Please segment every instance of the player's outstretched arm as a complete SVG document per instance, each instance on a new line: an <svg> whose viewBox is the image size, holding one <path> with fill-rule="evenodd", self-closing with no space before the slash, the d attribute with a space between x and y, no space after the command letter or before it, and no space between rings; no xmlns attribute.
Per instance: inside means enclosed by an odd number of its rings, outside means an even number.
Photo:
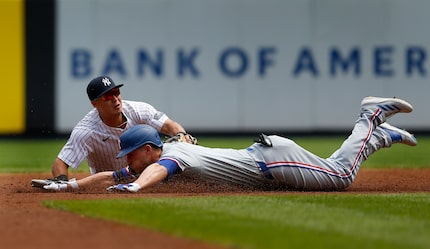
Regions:
<svg viewBox="0 0 430 249"><path fill-rule="evenodd" d="M113 172L114 171L105 171L103 172L99 172L97 173L81 179L77 180L77 184L79 189L84 189L101 187L106 188L104 187L109 186L115 183L115 182L112 176Z"/></svg>
<svg viewBox="0 0 430 249"><path fill-rule="evenodd" d="M134 183L138 184L141 188L146 188L154 185L161 182L163 180L168 176L168 172L166 168L157 163L153 163L146 168Z"/></svg>
<svg viewBox="0 0 430 249"><path fill-rule="evenodd" d="M114 185L106 189L109 190L118 190L134 192L147 188L159 183L163 180L168 176L168 170L163 166L157 163L152 163L154 164L149 165L136 180L132 183L126 184L122 184Z"/></svg>
<svg viewBox="0 0 430 249"><path fill-rule="evenodd" d="M104 188L111 185L115 183L113 176L112 177L113 171L107 171L103 172L100 172L78 180L72 179L67 181L57 180L50 180L32 179L32 186L35 187L44 189L49 190L61 191L68 190L74 190L81 189L79 190L89 189Z"/></svg>
<svg viewBox="0 0 430 249"><path fill-rule="evenodd" d="M167 120L166 120L162 127L160 131L164 134L170 135L173 136L181 132L182 132L186 133L185 129L178 123L170 119L169 119Z"/></svg>

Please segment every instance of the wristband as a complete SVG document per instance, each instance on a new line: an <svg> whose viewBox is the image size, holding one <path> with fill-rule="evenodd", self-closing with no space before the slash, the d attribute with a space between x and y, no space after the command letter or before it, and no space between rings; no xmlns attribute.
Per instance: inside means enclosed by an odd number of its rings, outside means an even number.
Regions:
<svg viewBox="0 0 430 249"><path fill-rule="evenodd" d="M112 175L113 178L115 182L120 182L135 179L135 174L134 170L133 170L128 166L113 172Z"/></svg>
<svg viewBox="0 0 430 249"><path fill-rule="evenodd" d="M68 181L68 176L64 174L62 174L54 178L61 181Z"/></svg>

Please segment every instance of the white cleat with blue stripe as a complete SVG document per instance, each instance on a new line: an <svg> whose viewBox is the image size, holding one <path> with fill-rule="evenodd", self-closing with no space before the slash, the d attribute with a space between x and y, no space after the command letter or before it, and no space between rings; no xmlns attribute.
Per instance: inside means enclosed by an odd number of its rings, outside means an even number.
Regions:
<svg viewBox="0 0 430 249"><path fill-rule="evenodd" d="M385 122L379 126L381 128L391 137L392 143L400 143L411 146L416 146L418 142L417 141L414 135L409 133L408 131L400 129L396 127Z"/></svg>
<svg viewBox="0 0 430 249"><path fill-rule="evenodd" d="M413 107L411 104L404 100L396 98L387 98L373 97L369 96L364 98L361 103L361 107L365 109L370 109L379 108L385 116L386 120L392 116L397 113L409 113L413 111Z"/></svg>

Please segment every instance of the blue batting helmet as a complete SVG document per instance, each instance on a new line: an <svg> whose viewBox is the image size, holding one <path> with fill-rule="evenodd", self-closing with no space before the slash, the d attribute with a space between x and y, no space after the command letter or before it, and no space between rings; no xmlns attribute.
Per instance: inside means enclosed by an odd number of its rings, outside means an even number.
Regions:
<svg viewBox="0 0 430 249"><path fill-rule="evenodd" d="M133 127L123 133L120 137L120 145L121 149L116 158L119 158L125 156L130 153L142 146L146 144L152 144L158 147L162 147L163 144L158 133L156 129L148 125L142 124Z"/></svg>

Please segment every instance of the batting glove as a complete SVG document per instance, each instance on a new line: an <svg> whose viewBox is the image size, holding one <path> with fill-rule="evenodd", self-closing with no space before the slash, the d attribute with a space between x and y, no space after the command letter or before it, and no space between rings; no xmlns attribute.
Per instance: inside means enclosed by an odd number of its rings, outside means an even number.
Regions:
<svg viewBox="0 0 430 249"><path fill-rule="evenodd" d="M140 186L136 183L130 183L126 184L119 184L111 186L107 188L108 191L112 191L116 190L123 191L136 192L140 190Z"/></svg>
<svg viewBox="0 0 430 249"><path fill-rule="evenodd" d="M75 178L74 178L69 181L62 181L52 182L48 184L43 186L44 189L49 190L53 190L58 191L67 190L68 186L69 186L73 189L77 189L79 188Z"/></svg>
<svg viewBox="0 0 430 249"><path fill-rule="evenodd" d="M68 185L66 184L68 183L57 183L53 182L51 183L42 187L47 190L53 190L57 191L66 190Z"/></svg>

